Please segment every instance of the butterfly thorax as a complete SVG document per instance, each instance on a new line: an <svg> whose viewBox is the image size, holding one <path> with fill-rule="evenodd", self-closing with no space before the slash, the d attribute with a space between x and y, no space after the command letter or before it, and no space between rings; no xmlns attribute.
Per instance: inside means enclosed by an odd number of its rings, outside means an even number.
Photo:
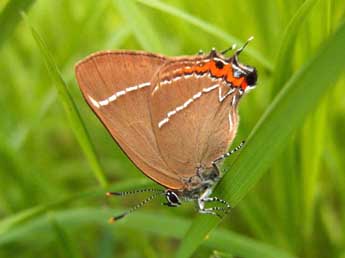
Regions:
<svg viewBox="0 0 345 258"><path fill-rule="evenodd" d="M189 178L184 180L184 186L183 190L179 190L178 193L181 197L182 199L187 200L195 200L199 199L202 194L209 189L212 189L214 185L218 182L220 178L220 174L218 170L214 167L207 168L203 166L200 166L196 168L196 172L195 175Z"/></svg>
<svg viewBox="0 0 345 258"><path fill-rule="evenodd" d="M190 201L194 201L198 210L203 211L205 207L205 202L211 200L210 196L212 193L213 188L220 178L220 174L218 169L216 167L206 168L202 166L196 167L196 174L184 181L185 187L180 190L173 190L167 189L165 192L165 196L167 200L166 206L175 207L181 205L181 201L187 202Z"/></svg>

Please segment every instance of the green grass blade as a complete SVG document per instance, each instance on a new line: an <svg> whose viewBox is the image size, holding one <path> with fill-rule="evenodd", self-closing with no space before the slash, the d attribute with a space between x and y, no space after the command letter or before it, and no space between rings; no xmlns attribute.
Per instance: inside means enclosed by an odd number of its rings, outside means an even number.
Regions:
<svg viewBox="0 0 345 258"><path fill-rule="evenodd" d="M312 116L308 119L302 132L303 144L301 147L302 156L301 163L301 168L302 188L303 204L302 208L304 221L303 226L303 233L305 240L310 239L313 232L313 226L315 223L314 219L317 202L317 197L320 187L318 179L319 175L322 171L322 157L324 150L324 143L326 138L328 107L330 106L325 100L323 102Z"/></svg>
<svg viewBox="0 0 345 258"><path fill-rule="evenodd" d="M76 209L54 212L54 219L60 225L71 228L91 224L102 224L108 227L114 227L114 230L119 230L132 229L165 237L176 238L182 238L191 223L190 221L174 216L162 214L157 214L157 212L138 212L119 222L113 225L107 225L107 220L111 215L119 213L121 210L92 208L86 208L82 209ZM230 231L224 230L217 230L209 235L207 240L205 241L205 245L213 249L219 250L242 257L251 258L277 258L292 258L294 257L281 250L260 242ZM29 235L38 234L43 230L49 229L50 222L45 213L41 216L36 218L36 220L16 228L6 234L1 240L0 236L0 243L7 243L17 241ZM172 228L166 225L174 225Z"/></svg>
<svg viewBox="0 0 345 258"><path fill-rule="evenodd" d="M129 27L142 47L148 51L161 52L165 51L163 47L160 40L157 35L154 31L153 27L150 22L140 10L136 4L133 0L125 1L119 0L115 0L116 5L122 17L126 20Z"/></svg>
<svg viewBox="0 0 345 258"><path fill-rule="evenodd" d="M94 197L106 197L103 189L96 187L97 188L81 192L76 194L48 204L35 206L31 208L17 213L11 216L6 217L0 221L0 245L10 231L25 224L30 224L35 219L48 211L50 211L66 205L74 201L82 200L82 199ZM152 187L152 183L147 179L131 179L114 184L108 187L111 191L125 191L132 190L134 186L139 189L139 188Z"/></svg>
<svg viewBox="0 0 345 258"><path fill-rule="evenodd" d="M251 195L246 198L238 207L239 216L246 222L248 228L250 229L251 235L255 236L255 238L259 239L264 240L268 242L272 239L278 240L276 230L277 232L276 222L276 218L270 218L271 214L267 210L267 204L261 199L255 195Z"/></svg>
<svg viewBox="0 0 345 258"><path fill-rule="evenodd" d="M294 60L296 40L302 33L301 27L304 26L313 13L312 11L318 0L307 0L300 4L300 5L288 23L284 31L278 50L277 56L276 56L274 73L272 73L272 77L271 84L273 85L271 94L275 96L292 75L293 73L295 58ZM292 204L296 204L296 202L287 202L287 198L293 197L293 189L297 190L293 183L292 171L287 165L292 162L287 156L290 152L286 151L279 160L274 163L280 163L278 166L283 170L279 171L276 170L272 175L271 183L275 193L274 196L275 206L278 210L276 218L282 218L281 222L276 224L282 224L281 228L286 234L290 233L287 243L292 248L294 242L292 239L297 236L293 231L293 224L295 211L294 210L295 205L291 207Z"/></svg>
<svg viewBox="0 0 345 258"><path fill-rule="evenodd" d="M3 44L10 36L16 27L21 18L20 15L21 12L26 12L31 6L35 1L36 0L10 0L7 4L2 12L1 11L0 18L0 49Z"/></svg>
<svg viewBox="0 0 345 258"><path fill-rule="evenodd" d="M281 45L278 52L276 60L275 67L272 79L272 84L276 87L273 89L277 92L281 87L288 79L292 73L292 66L294 46L296 42L295 40L298 32L301 26L308 16L314 6L317 2L317 0L307 0L301 4L301 6L291 20L285 30L283 38L281 41Z"/></svg>
<svg viewBox="0 0 345 258"><path fill-rule="evenodd" d="M56 63L45 42L34 27L33 27L27 22L30 27L33 36L44 58L49 72L52 78L58 92L60 101L61 101L66 112L72 128L79 143L86 156L89 163L93 170L95 176L98 181L103 187L107 187L107 181L105 175L90 138L83 121L80 115L76 105L69 92L68 87L63 78Z"/></svg>
<svg viewBox="0 0 345 258"><path fill-rule="evenodd" d="M11 230L16 226L24 223L32 218L34 218L43 213L46 209L45 207L41 206L37 206L32 208L31 208L22 212L18 213L13 216L2 219L0 223L0 245L1 243L1 237Z"/></svg>
<svg viewBox="0 0 345 258"><path fill-rule="evenodd" d="M107 228L107 227L101 230L101 236L99 239L98 243L96 243L96 245L98 248L95 255L92 257L99 258L113 258L113 253L117 251L117 246L114 246L114 241L117 241L116 237L118 236L114 237L111 232L111 228Z"/></svg>
<svg viewBox="0 0 345 258"><path fill-rule="evenodd" d="M193 16L178 9L165 3L159 1L153 0L147 1L149 0L135 0L138 2L145 5L158 10L165 12L189 23L225 41L230 44L234 43L240 46L243 45L244 42L213 25L205 21ZM246 54L252 57L262 64L267 70L272 70L272 65L270 61L259 52L251 48L246 49Z"/></svg>
<svg viewBox="0 0 345 258"><path fill-rule="evenodd" d="M231 172L226 174L216 189L215 195L227 200L234 206L246 195L253 186L269 167L274 160L288 142L291 135L296 129L300 127L306 115L314 109L325 92L334 86L337 78L343 72L345 65L345 53L342 48L345 44L345 23L338 30L306 65L290 79L273 102L256 126L249 137L247 145L243 149L231 168ZM178 258L190 257L206 236L219 222L218 218L202 216L198 216L195 220L185 237L177 253ZM327 71L325 74L325 67L327 67Z"/></svg>
<svg viewBox="0 0 345 258"><path fill-rule="evenodd" d="M71 240L61 224L56 220L55 216L56 215L52 212L48 214L48 219L55 235L58 243L60 243L60 249L62 253L62 257L71 258L80 258L82 257L81 253L80 255L81 249L76 247L74 243Z"/></svg>

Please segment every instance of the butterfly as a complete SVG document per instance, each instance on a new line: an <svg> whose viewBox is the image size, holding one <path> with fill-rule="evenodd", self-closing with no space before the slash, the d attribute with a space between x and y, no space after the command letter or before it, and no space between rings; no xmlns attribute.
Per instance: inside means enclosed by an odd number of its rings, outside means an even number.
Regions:
<svg viewBox="0 0 345 258"><path fill-rule="evenodd" d="M225 53L231 49L220 52L213 49L209 53L190 56L171 57L140 51L104 51L93 54L78 63L75 70L77 80L85 100L129 159L147 176L165 188L165 190L155 189L145 189L126 192L109 192L108 195L125 195L140 192L149 192L153 194L131 209L118 216L113 217L112 222L122 218L158 196L165 196L167 206L177 207L184 201L196 201L198 212L217 215L222 211L226 211L231 207L227 201L211 196L213 188L221 177L219 162L241 148L244 142L230 152L227 151L236 134L239 121L237 109L239 101L245 93L257 84L257 72L255 68L239 62L239 56L251 38L230 57L225 57ZM217 202L222 205L209 208L205 207L206 202Z"/></svg>

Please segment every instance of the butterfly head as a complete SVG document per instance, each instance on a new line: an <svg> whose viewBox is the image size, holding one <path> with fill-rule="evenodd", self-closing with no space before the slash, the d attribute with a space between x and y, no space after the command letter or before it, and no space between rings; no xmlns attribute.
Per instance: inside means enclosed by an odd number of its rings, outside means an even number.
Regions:
<svg viewBox="0 0 345 258"><path fill-rule="evenodd" d="M165 196L167 201L168 202L164 204L171 207L176 207L181 205L181 202L178 194L176 194L178 193L172 190L168 189L165 192Z"/></svg>

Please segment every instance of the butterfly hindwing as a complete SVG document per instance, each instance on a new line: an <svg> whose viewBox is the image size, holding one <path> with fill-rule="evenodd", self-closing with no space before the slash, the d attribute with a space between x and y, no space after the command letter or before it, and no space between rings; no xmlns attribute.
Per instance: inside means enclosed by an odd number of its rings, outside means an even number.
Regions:
<svg viewBox="0 0 345 258"><path fill-rule="evenodd" d="M194 175L197 167L202 166L210 167L212 161L227 151L237 131L238 119L237 110L238 92L230 91L231 89L224 80L212 78L208 73L201 75L195 73L181 76L174 76L176 70L194 66L194 60L187 61L175 61L169 62L162 66L159 71L152 80L152 90L150 98L150 106L153 130L156 136L158 146L163 158L170 169L183 177L188 178Z"/></svg>

